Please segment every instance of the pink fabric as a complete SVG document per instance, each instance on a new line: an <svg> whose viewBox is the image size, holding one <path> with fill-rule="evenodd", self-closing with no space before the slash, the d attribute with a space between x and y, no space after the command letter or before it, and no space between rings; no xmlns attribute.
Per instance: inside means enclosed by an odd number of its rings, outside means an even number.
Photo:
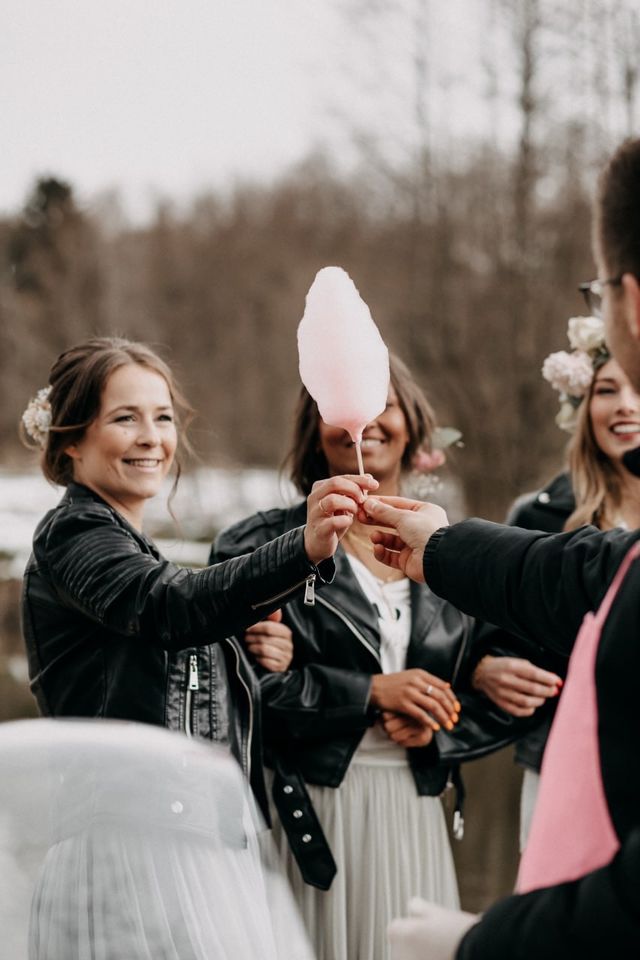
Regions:
<svg viewBox="0 0 640 960"><path fill-rule="evenodd" d="M640 554L640 544L636 544L625 557L597 613L585 617L570 660L567 678L546 748L542 765L540 787L527 845L521 861L517 887L519 893L576 879L608 863L619 849L619 841L611 821L602 781L599 746L595 663L602 630L612 603L632 561Z"/></svg>

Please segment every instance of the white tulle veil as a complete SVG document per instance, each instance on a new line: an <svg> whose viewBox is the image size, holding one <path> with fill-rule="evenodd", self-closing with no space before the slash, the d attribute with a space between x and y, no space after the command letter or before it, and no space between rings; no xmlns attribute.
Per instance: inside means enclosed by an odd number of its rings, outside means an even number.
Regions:
<svg viewBox="0 0 640 960"><path fill-rule="evenodd" d="M156 727L105 721L31 720L0 724L0 960L257 960L313 960L289 891L273 861L270 843L238 766L225 750Z"/></svg>

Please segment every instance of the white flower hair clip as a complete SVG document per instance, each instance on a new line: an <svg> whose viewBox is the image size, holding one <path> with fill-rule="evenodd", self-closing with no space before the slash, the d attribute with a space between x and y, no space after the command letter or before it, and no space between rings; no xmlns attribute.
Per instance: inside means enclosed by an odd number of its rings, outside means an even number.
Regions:
<svg viewBox="0 0 640 960"><path fill-rule="evenodd" d="M40 446L44 448L51 425L52 414L49 398L51 387L49 386L39 390L35 397L31 399L22 416L22 423L26 432L30 438Z"/></svg>
<svg viewBox="0 0 640 960"><path fill-rule="evenodd" d="M542 375L560 395L560 410L554 421L560 428L568 432L573 432L577 423L577 412L582 400L589 390L596 370L611 358L606 342L604 323L601 318L592 316L584 317L569 318L567 335L573 351L560 351L550 354L543 363Z"/></svg>

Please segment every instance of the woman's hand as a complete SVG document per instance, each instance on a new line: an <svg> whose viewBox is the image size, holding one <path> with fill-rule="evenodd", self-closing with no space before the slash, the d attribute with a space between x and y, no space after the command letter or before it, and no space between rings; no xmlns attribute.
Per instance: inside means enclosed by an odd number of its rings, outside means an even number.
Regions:
<svg viewBox="0 0 640 960"><path fill-rule="evenodd" d="M382 710L402 714L422 725L428 725L434 730L439 730L441 725L450 730L458 719L460 706L448 683L420 668L413 668L399 672L387 674L376 674L372 676L370 699L372 704Z"/></svg>
<svg viewBox="0 0 640 960"><path fill-rule="evenodd" d="M427 746L433 738L434 734L433 726L417 721L404 715L385 710L382 715L382 725L389 738L400 746L406 748Z"/></svg>
<svg viewBox="0 0 640 960"><path fill-rule="evenodd" d="M264 620L249 627L245 632L245 645L262 667L273 672L283 672L287 670L293 658L293 650L292 631L286 624L282 623L282 610L276 610Z"/></svg>
<svg viewBox="0 0 640 960"><path fill-rule="evenodd" d="M336 476L315 482L307 500L307 520L304 533L305 550L310 561L315 564L334 555L340 540L352 524L359 508L366 499L366 494L377 489L378 483L370 474Z"/></svg>
<svg viewBox="0 0 640 960"><path fill-rule="evenodd" d="M516 717L530 717L547 699L558 695L563 682L561 678L555 674L537 667L528 660L511 657L487 655L480 660L471 677L472 687L483 693L504 711Z"/></svg>

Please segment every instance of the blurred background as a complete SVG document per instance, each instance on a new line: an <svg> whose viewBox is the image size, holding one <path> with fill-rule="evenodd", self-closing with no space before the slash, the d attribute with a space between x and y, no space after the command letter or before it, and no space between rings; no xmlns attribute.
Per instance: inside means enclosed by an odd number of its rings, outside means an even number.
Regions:
<svg viewBox="0 0 640 960"><path fill-rule="evenodd" d="M298 383L295 333L308 287L319 267L336 263L349 271L389 345L412 366L443 422L463 430L465 447L451 454L442 493L455 519L470 513L501 520L513 497L547 480L562 464L564 436L554 425L557 399L539 373L548 352L565 348L567 317L584 312L575 285L595 275L590 248L590 209L598 171L611 149L626 136L639 134L640 13L636 0L238 0L231 5L200 0L104 0L98 5L72 0L4 1L0 46L0 114L3 136L0 188L0 720L33 714L17 615L21 575L35 523L60 494L40 480L33 456L21 447L16 425L29 398L45 383L51 362L64 347L91 334L119 334L152 342L173 364L198 415L191 434L197 453L177 503L181 534L159 503L149 529L179 562L204 563L210 539L224 523L293 496L278 476ZM465 907L478 910L514 884L519 777L508 752L468 767L467 836L455 846Z"/></svg>

